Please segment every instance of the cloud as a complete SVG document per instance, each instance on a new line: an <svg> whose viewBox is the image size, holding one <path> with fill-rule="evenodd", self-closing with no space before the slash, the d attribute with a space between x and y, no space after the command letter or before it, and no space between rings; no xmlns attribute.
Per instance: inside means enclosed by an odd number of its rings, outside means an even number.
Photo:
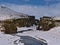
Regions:
<svg viewBox="0 0 60 45"><path fill-rule="evenodd" d="M25 5L20 5L10 4L6 6L10 8L11 8L11 9L16 11L19 12L26 14L33 15L38 19L42 16L60 16L60 3L59 3L57 4L56 4L48 6L37 6Z"/></svg>

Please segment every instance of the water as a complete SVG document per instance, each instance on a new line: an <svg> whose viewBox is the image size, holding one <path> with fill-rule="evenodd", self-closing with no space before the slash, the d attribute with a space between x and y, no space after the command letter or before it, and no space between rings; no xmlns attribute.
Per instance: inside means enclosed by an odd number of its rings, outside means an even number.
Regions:
<svg viewBox="0 0 60 45"><path fill-rule="evenodd" d="M24 43L24 45L46 45L48 44L44 44L40 41L32 37L28 36L20 36L22 40L19 41L22 43Z"/></svg>

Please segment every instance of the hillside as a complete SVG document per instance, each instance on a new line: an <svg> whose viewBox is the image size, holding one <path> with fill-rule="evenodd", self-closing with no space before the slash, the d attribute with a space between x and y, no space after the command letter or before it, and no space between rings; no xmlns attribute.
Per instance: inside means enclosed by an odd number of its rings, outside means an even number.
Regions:
<svg viewBox="0 0 60 45"><path fill-rule="evenodd" d="M26 14L20 13L10 9L10 8L4 6L0 6L0 20L2 20L14 18L21 18L28 17L28 15Z"/></svg>

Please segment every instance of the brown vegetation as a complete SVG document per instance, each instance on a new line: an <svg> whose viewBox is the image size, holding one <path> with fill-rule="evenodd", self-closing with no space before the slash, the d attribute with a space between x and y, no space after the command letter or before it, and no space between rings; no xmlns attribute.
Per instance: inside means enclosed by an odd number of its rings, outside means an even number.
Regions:
<svg viewBox="0 0 60 45"><path fill-rule="evenodd" d="M45 31L47 31L52 28L55 27L55 23L53 19L50 17L44 17L40 18L40 21L37 29L39 29L37 30L41 29ZM40 27L41 27L41 28L40 29Z"/></svg>

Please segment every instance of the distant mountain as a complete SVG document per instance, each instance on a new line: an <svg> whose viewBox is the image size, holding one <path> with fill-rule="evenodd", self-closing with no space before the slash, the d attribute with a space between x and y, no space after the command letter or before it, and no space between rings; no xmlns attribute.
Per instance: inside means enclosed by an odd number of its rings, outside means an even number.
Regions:
<svg viewBox="0 0 60 45"><path fill-rule="evenodd" d="M24 18L29 16L26 14L21 13L14 11L13 10L9 8L4 6L0 6L0 20L10 19L15 18Z"/></svg>

